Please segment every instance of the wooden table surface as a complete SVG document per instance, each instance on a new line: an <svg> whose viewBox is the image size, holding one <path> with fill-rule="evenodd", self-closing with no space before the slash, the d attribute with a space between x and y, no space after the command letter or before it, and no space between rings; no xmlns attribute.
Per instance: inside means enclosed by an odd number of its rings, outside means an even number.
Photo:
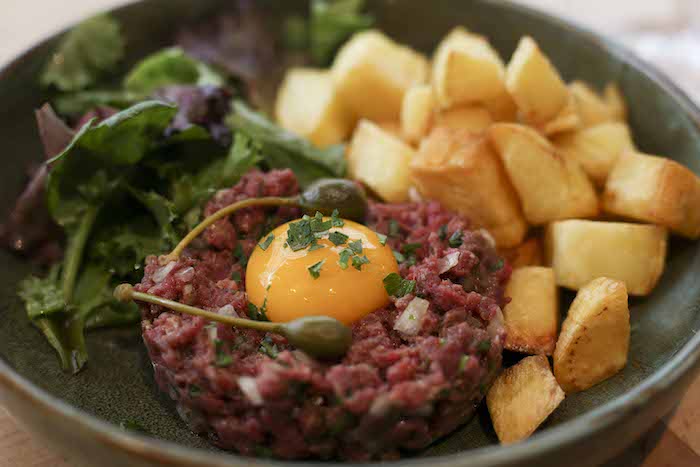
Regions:
<svg viewBox="0 0 700 467"><path fill-rule="evenodd" d="M674 412L663 419L644 437L636 443L623 455L605 465L611 467L700 467L700 375L692 385ZM0 467L72 467L66 460L48 451L15 421L4 409L0 408Z"/></svg>

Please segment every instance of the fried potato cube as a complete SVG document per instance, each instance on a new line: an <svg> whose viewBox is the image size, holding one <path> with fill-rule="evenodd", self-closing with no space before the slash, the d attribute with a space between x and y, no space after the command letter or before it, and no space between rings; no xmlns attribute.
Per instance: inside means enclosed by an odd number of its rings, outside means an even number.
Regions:
<svg viewBox="0 0 700 467"><path fill-rule="evenodd" d="M545 124L540 130L547 136L573 131L581 126L581 120L573 96L570 96L565 106L560 113L556 117Z"/></svg>
<svg viewBox="0 0 700 467"><path fill-rule="evenodd" d="M402 132L404 136L410 143L415 144L426 136L432 124L433 116L436 105L432 89L429 85L419 85L409 89L404 96L402 104L400 117Z"/></svg>
<svg viewBox="0 0 700 467"><path fill-rule="evenodd" d="M604 99L609 109L610 114L614 120L625 121L627 117L627 105L618 85L615 83L609 83L605 88L603 94Z"/></svg>
<svg viewBox="0 0 700 467"><path fill-rule="evenodd" d="M558 296L558 290L555 280L554 272L551 268L534 266L515 269L506 288L505 295L512 299L503 309L504 321L507 334L505 348L513 351L530 354L539 354L552 355L556 344L559 319Z"/></svg>
<svg viewBox="0 0 700 467"><path fill-rule="evenodd" d="M627 291L624 282L600 276L580 289L569 310L568 315L562 325L561 334L557 342L554 354L554 372L557 382L567 394L584 390L609 378L621 370L627 363L630 335L630 317Z"/></svg>
<svg viewBox="0 0 700 467"><path fill-rule="evenodd" d="M337 54L331 70L338 94L346 106L359 118L365 118L375 121L398 121L405 92L413 86L426 82L428 76L429 66L427 58L421 54L407 47L399 45L376 29L355 34L341 49Z"/></svg>
<svg viewBox="0 0 700 467"><path fill-rule="evenodd" d="M561 157L552 145L532 128L516 124L499 123L492 126L489 130L490 137L521 200L525 217L531 225L540 225L559 219L596 216L598 212L598 201L593 186L578 163Z"/></svg>
<svg viewBox="0 0 700 467"><path fill-rule="evenodd" d="M508 92L504 91L503 93L491 99L484 100L481 105L488 110L494 122L515 122L517 119L518 110L514 100Z"/></svg>
<svg viewBox="0 0 700 467"><path fill-rule="evenodd" d="M644 296L650 293L657 283L664 269L667 246L667 229L659 226L614 222L607 222L580 220L568 220L551 223L547 228L545 238L545 252L548 263L554 270L558 285L577 290L599 277L607 277L621 281L625 284L630 295Z"/></svg>
<svg viewBox="0 0 700 467"><path fill-rule="evenodd" d="M683 236L694 239L700 238L700 178L686 167L670 159L631 152L626 152L618 159L607 180L603 197L603 207L605 211L627 218L663 225Z"/></svg>
<svg viewBox="0 0 700 467"><path fill-rule="evenodd" d="M416 156L410 164L411 177L417 189L423 197L439 201L444 206L470 218L476 226L488 229L499 247L508 247L517 245L522 242L527 230L527 225L521 212L517 197L508 179L498 158L484 136L465 131L438 127L432 130L429 136L423 140Z"/></svg>
<svg viewBox="0 0 700 467"><path fill-rule="evenodd" d="M348 171L351 177L363 183L387 202L401 202L407 200L410 184L409 163L414 156L414 150L399 138L384 130L376 124L366 120L361 120L354 132L346 157L348 162Z"/></svg>
<svg viewBox="0 0 700 467"><path fill-rule="evenodd" d="M332 78L329 72L321 70L308 68L293 68L288 71L278 93L275 111L277 121L284 128L308 139L317 146L322 147L342 142L349 136L353 125L353 119L342 103L338 98Z"/></svg>
<svg viewBox="0 0 700 467"><path fill-rule="evenodd" d="M587 84L581 81L575 81L569 84L569 90L574 98L581 121L582 126L586 127L613 120L613 117L611 109L601 96Z"/></svg>
<svg viewBox="0 0 700 467"><path fill-rule="evenodd" d="M396 122L392 121L386 121L384 122L376 122L377 126L387 133L401 140L406 141L404 137L402 129L400 124Z"/></svg>
<svg viewBox="0 0 700 467"><path fill-rule="evenodd" d="M436 126L458 130L465 130L479 133L485 131L493 122L491 115L487 110L479 106L468 106L466 107L455 107L438 113L436 117Z"/></svg>
<svg viewBox="0 0 700 467"><path fill-rule="evenodd" d="M505 66L497 52L484 37L470 33L462 27L457 27L446 36L436 49L432 67L432 80L436 98L441 108L448 108L455 105L479 102L496 97L504 92L504 76Z"/></svg>
<svg viewBox="0 0 700 467"><path fill-rule="evenodd" d="M558 116L569 100L569 90L556 69L531 37L523 37L512 57L506 69L505 79L506 87L516 103L519 110L525 120L537 126L541 126Z"/></svg>
<svg viewBox="0 0 700 467"><path fill-rule="evenodd" d="M579 131L558 136L554 140L555 146L565 157L578 162L590 178L599 186L603 186L611 170L622 153L635 149L628 126L621 122L610 121L597 124Z"/></svg>
<svg viewBox="0 0 700 467"><path fill-rule="evenodd" d="M486 400L490 416L499 439L502 444L510 444L526 439L540 426L565 398L565 393L560 387L551 371L547 357L542 354L525 358L515 365L503 371L489 390Z"/></svg>
<svg viewBox="0 0 700 467"><path fill-rule="evenodd" d="M537 237L533 237L526 240L516 247L500 250L500 253L514 269L529 266L543 266L544 258L543 246L541 238Z"/></svg>

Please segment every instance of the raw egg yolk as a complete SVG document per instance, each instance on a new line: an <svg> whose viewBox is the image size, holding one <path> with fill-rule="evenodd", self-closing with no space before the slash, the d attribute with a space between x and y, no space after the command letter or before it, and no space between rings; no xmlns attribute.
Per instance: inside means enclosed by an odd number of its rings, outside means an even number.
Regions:
<svg viewBox="0 0 700 467"><path fill-rule="evenodd" d="M324 235L316 241L321 247L308 247L295 251L287 244L289 225L295 221L277 227L272 233L273 240L267 245L270 234L264 236L250 257L246 272L246 287L249 301L259 308L263 307L269 320L275 322L286 322L302 317L320 315L330 316L346 324L351 324L387 304L389 299L382 280L392 272L398 273L398 265L389 246L383 245L378 235L363 225L345 219L343 227L332 227L328 233L339 232L347 236L347 241L339 245L330 241L328 235ZM361 240L362 252L356 255L356 264L364 255L369 262L360 265L360 270L353 266L353 257L347 258L347 267L341 267L341 252L348 250L343 256L355 255L349 244ZM345 237L336 235L332 238L337 242ZM354 243L356 251L359 244Z"/></svg>

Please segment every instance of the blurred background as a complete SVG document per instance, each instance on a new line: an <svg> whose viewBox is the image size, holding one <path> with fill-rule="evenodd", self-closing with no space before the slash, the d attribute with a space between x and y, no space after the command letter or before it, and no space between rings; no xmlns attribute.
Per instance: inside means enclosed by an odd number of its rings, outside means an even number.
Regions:
<svg viewBox="0 0 700 467"><path fill-rule="evenodd" d="M654 63L685 88L696 100L700 101L700 29L700 0L513 0L519 3L527 4L570 19L614 38L633 50L643 58ZM129 0L0 0L2 15L0 22L0 66L30 45L67 25L91 14L119 4L129 3Z"/></svg>

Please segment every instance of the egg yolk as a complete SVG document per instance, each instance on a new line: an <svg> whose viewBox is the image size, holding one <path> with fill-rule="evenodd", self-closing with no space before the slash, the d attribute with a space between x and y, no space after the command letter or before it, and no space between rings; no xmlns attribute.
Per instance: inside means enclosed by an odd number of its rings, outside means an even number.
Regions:
<svg viewBox="0 0 700 467"><path fill-rule="evenodd" d="M250 257L246 272L246 287L249 301L259 308L263 307L269 320L275 322L287 322L301 317L323 315L333 317L346 324L350 324L387 304L389 299L382 280L391 272L398 272L398 265L389 246L383 245L376 233L360 224L345 219L343 227L332 227L328 233L338 232L347 236L347 241L339 245L332 242L327 233L317 240L318 247L308 247L294 251L287 242L289 225L297 221L281 225L272 231L273 240L266 246L270 234L264 236ZM357 255L350 247L350 243L361 241L362 251ZM346 238L336 234L331 238L337 242ZM347 260L345 268L341 267L341 259L344 255ZM353 256L357 257L355 266L360 266L359 270L353 266ZM358 264L365 257L369 261L364 264ZM356 251L359 244L353 243Z"/></svg>

